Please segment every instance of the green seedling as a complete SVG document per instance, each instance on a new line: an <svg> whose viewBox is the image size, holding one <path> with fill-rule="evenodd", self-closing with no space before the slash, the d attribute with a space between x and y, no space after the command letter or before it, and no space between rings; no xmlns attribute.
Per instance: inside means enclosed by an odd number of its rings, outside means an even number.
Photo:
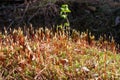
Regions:
<svg viewBox="0 0 120 80"><path fill-rule="evenodd" d="M72 12L71 11L68 6L67 4L63 4L60 9L61 9L60 14L61 18L63 18L66 22L63 23L63 26L62 24L57 27L63 29L63 27L71 26L70 25L68 18L68 13Z"/></svg>

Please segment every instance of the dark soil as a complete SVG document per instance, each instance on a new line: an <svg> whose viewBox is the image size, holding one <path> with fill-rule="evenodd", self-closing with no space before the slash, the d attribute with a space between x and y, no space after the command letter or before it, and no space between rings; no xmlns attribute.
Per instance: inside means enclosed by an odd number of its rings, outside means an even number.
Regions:
<svg viewBox="0 0 120 80"><path fill-rule="evenodd" d="M91 32L92 35L95 35L96 40L99 39L100 36L103 36L105 40L106 39L110 41L112 38L112 37L114 38L116 43L119 44L120 44L120 25L119 21L118 24L114 24L116 23L115 21L116 17L120 17L120 6L110 6L110 5L106 3L102 4L94 3L89 3L74 1L65 1L60 0L54 3L48 3L42 6L39 6L37 1L33 2L23 3L19 3L13 4L15 3L9 3L5 4L1 3L0 8L0 30L3 31L3 28L6 27L8 31L11 28L17 28L20 26L25 29L24 25L29 26L29 24L34 24L32 25L36 28L43 27L53 28L53 26L56 26L60 24L63 24L65 20L61 18L59 14L60 12L60 8L62 4L66 3L68 4L71 11L71 12L68 17L70 22L70 27L73 29L75 29L81 32L85 32L87 31Z"/></svg>

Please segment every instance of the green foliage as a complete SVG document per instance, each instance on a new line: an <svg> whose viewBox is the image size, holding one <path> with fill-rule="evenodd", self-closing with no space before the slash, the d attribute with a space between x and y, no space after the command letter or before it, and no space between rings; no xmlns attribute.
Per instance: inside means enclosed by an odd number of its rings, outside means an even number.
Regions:
<svg viewBox="0 0 120 80"><path fill-rule="evenodd" d="M72 12L71 11L68 6L67 4L63 4L61 7L60 15L64 20L65 18L66 22L64 22L63 26L62 24L57 27L62 29L63 27L64 25L64 27L69 26L70 26L70 24L68 18L68 13Z"/></svg>
<svg viewBox="0 0 120 80"><path fill-rule="evenodd" d="M71 11L68 7L68 5L67 4L63 4L61 7L61 10L60 14L62 18L67 19L68 13L72 12Z"/></svg>

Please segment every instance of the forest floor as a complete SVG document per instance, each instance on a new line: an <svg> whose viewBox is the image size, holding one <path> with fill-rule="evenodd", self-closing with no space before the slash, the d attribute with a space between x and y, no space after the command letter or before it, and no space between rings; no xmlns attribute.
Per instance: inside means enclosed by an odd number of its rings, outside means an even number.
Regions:
<svg viewBox="0 0 120 80"><path fill-rule="evenodd" d="M35 2L18 4L1 4L0 7L0 45L0 80L87 80L120 80L120 51L118 43L120 43L120 26L119 22L116 26L115 18L120 16L120 10L119 5L114 6L110 4L106 3L102 4L90 3L81 3L73 0L66 2L62 1L63 0L52 3L48 3L44 2L42 3ZM71 12L68 17L72 31L62 29L54 31L53 24L55 28L59 25L64 23L64 20L60 18L60 8L62 4L68 4L69 8L70 8Z"/></svg>
<svg viewBox="0 0 120 80"><path fill-rule="evenodd" d="M70 36L62 30L55 33L48 29L46 29L44 33L42 28L38 28L40 29L34 31L34 29L33 28L26 30L26 36L24 35L24 31L20 28L17 30L15 30L8 34L6 30L5 34L0 34L0 80L82 80L86 79L93 80L95 79L100 80L119 80L120 78L120 52L116 50L114 41L110 42L106 41L103 42L103 38L101 37L98 42L94 40L94 36L91 36L90 40L91 42L89 45L88 40L88 36L85 32L80 35L75 29L71 36Z"/></svg>

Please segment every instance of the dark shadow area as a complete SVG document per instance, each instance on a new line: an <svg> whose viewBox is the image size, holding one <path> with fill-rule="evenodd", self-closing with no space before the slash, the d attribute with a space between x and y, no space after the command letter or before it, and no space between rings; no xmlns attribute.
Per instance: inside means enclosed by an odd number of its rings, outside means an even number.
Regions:
<svg viewBox="0 0 120 80"><path fill-rule="evenodd" d="M120 24L119 20L120 14L120 6L118 5L113 5L106 3L90 3L74 1L67 1L61 0L57 1L54 3L48 3L42 6L39 4L37 4L42 2L38 1L40 0L33 2L24 3L24 0L20 0L20 2L16 0L18 2L13 2L7 1L9 2L4 2L0 3L0 30L3 31L3 27L5 27L8 29L13 28L11 29L21 26L22 29L24 26L24 25L28 26L29 24L33 24L33 27L37 28L42 27L54 28L53 27L64 23L64 21L60 16L60 8L62 4L68 4L71 11L71 12L68 17L70 22L70 27L73 29L75 29L81 32L85 32L88 30L93 35L95 35L96 40L98 40L100 36L101 36L110 41L112 38L112 37L114 38L116 43L119 44L120 44ZM118 17L118 21L117 19ZM118 3L119 5L119 2Z"/></svg>

